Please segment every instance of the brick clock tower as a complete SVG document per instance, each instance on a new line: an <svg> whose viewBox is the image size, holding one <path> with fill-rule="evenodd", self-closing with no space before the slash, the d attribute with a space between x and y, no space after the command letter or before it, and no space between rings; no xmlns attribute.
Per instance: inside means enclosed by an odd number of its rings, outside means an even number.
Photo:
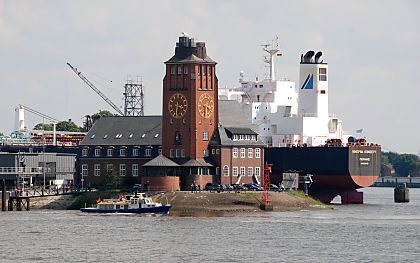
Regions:
<svg viewBox="0 0 420 263"><path fill-rule="evenodd" d="M215 67L217 63L207 56L205 42L195 42L193 38L184 35L180 37L175 49L175 55L166 62L166 74L163 81L163 100L162 141L163 155L176 161L178 159L201 159L209 155L209 143L218 125L218 83Z"/></svg>

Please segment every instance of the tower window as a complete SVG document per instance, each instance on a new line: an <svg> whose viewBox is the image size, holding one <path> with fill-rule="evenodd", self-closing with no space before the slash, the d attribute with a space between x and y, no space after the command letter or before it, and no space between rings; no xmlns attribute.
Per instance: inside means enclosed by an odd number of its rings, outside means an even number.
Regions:
<svg viewBox="0 0 420 263"><path fill-rule="evenodd" d="M201 74L201 65L198 65L197 68L197 73L200 74Z"/></svg>
<svg viewBox="0 0 420 263"><path fill-rule="evenodd" d="M170 68L170 73L171 75L175 75L175 66L172 65Z"/></svg>
<svg viewBox="0 0 420 263"><path fill-rule="evenodd" d="M327 81L327 69L325 68L319 68L319 81Z"/></svg>
<svg viewBox="0 0 420 263"><path fill-rule="evenodd" d="M206 141L209 139L208 136L208 132L207 131L203 131L203 135L202 133L203 137L203 140Z"/></svg>
<svg viewBox="0 0 420 263"><path fill-rule="evenodd" d="M212 75L212 66L210 66L208 72L209 75Z"/></svg>
<svg viewBox="0 0 420 263"><path fill-rule="evenodd" d="M207 70L206 72L206 70L207 66L205 66L207 65L203 66L203 75L206 75Z"/></svg>
<svg viewBox="0 0 420 263"><path fill-rule="evenodd" d="M188 67L186 66L184 66L184 74L188 74Z"/></svg>
<svg viewBox="0 0 420 263"><path fill-rule="evenodd" d="M182 73L182 67L180 66L178 66L178 75L181 75Z"/></svg>

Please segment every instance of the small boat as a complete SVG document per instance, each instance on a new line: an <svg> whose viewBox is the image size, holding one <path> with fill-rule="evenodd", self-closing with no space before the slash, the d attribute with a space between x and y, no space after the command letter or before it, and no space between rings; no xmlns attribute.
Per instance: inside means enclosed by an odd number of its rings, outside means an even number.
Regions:
<svg viewBox="0 0 420 263"><path fill-rule="evenodd" d="M142 214L146 213L157 214L168 214L169 210L172 206L169 204L163 205L160 203L156 203L151 200L145 193L138 193L134 195L130 195L122 196L118 199L111 199L97 200L97 206L88 208L80 208L81 212L92 213L127 213Z"/></svg>

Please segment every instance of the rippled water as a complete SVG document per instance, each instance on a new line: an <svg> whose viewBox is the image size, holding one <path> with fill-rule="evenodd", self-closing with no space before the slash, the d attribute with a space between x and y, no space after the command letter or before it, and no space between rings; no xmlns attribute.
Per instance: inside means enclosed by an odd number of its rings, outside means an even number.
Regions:
<svg viewBox="0 0 420 263"><path fill-rule="evenodd" d="M224 217L184 217L121 215L97 215L83 214L77 211L56 211L44 210L0 213L0 262L172 262L353 262L420 262L420 189L410 189L410 203L398 204L393 203L393 188L371 188L365 190L365 205L336 205L334 210L326 210L272 213L260 213L246 216Z"/></svg>

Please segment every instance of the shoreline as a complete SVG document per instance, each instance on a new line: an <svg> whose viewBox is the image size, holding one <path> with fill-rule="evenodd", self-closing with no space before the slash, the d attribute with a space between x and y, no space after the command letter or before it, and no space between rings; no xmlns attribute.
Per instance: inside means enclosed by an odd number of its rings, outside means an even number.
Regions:
<svg viewBox="0 0 420 263"><path fill-rule="evenodd" d="M154 201L164 204L168 203L172 205L169 215L172 216L228 216L267 213L259 207L262 203L262 192L250 191L237 193L233 192L213 192L203 191L199 192L181 191L152 194L150 196ZM78 210L86 205L88 207L96 204L96 198L111 198L117 194L114 192L108 192L94 191L75 196L62 196L50 197L43 199L37 199L37 202L31 202L31 209L73 210ZM289 192L270 192L273 208L273 212L297 211L315 209L332 209L332 206L327 205L306 195L300 191L291 191Z"/></svg>

